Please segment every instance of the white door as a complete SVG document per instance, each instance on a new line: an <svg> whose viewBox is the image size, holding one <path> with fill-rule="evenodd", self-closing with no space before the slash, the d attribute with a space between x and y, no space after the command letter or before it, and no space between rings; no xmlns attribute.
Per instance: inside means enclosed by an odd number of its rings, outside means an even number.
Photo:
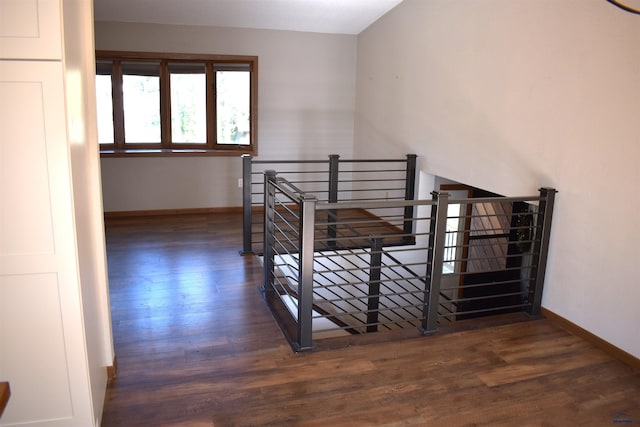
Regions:
<svg viewBox="0 0 640 427"><path fill-rule="evenodd" d="M11 383L12 395L0 425L77 425L79 419L90 419L86 413L90 408L88 384L85 370L86 357L82 320L74 225L70 169L65 117L62 64L54 61L0 61L0 378Z"/></svg>

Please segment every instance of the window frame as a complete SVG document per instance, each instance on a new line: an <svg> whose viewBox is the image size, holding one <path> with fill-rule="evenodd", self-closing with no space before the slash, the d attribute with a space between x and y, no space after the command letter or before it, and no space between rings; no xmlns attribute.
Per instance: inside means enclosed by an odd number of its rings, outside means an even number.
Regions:
<svg viewBox="0 0 640 427"><path fill-rule="evenodd" d="M96 50L95 56L96 64L101 61L112 61L111 81L114 135L114 144L101 144L97 141L101 157L166 156L238 156L244 154L257 155L257 139L258 71L258 57L242 55L221 55L120 51ZM155 62L160 64L160 111L161 143L125 143L124 118L121 62ZM207 140L205 144L197 143L171 142L171 119L169 63L204 63L206 78ZM250 145L217 144L216 85L215 66L220 64L247 64L250 72L250 108L249 115Z"/></svg>

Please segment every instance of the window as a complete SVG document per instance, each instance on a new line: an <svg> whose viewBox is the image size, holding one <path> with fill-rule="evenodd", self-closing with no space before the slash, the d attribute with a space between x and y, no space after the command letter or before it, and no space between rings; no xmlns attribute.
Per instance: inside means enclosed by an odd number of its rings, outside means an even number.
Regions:
<svg viewBox="0 0 640 427"><path fill-rule="evenodd" d="M257 68L257 57L245 56L226 56L137 53L96 51L96 85L98 140L102 156L177 155L201 155L256 154Z"/></svg>

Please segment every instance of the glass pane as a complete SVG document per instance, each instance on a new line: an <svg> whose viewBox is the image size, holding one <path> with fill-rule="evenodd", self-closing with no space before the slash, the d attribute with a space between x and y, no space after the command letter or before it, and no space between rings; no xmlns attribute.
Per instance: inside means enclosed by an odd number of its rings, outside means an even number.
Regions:
<svg viewBox="0 0 640 427"><path fill-rule="evenodd" d="M160 68L159 63L141 62L143 63L123 63L123 101L126 143L161 143L160 113L160 83L159 74Z"/></svg>
<svg viewBox="0 0 640 427"><path fill-rule="evenodd" d="M112 101L112 90L111 75L96 75L96 86L97 116L98 140L100 144L114 144L113 102Z"/></svg>
<svg viewBox="0 0 640 427"><path fill-rule="evenodd" d="M173 63L169 65L171 94L171 134L173 143L199 143L206 144L207 140L206 113L206 76L204 64Z"/></svg>
<svg viewBox="0 0 640 427"><path fill-rule="evenodd" d="M217 144L245 145L250 145L250 71L216 71L216 82L217 92L216 96L217 114Z"/></svg>

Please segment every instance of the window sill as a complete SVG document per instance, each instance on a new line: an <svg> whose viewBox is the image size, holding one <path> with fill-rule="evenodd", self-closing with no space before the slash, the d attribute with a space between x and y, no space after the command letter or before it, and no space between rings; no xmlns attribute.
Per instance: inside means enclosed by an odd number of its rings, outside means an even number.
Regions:
<svg viewBox="0 0 640 427"><path fill-rule="evenodd" d="M100 157L106 158L119 157L193 157L208 156L219 157L240 156L244 154L256 155L255 151L250 149L226 150L194 149L130 149L126 150L100 149Z"/></svg>

